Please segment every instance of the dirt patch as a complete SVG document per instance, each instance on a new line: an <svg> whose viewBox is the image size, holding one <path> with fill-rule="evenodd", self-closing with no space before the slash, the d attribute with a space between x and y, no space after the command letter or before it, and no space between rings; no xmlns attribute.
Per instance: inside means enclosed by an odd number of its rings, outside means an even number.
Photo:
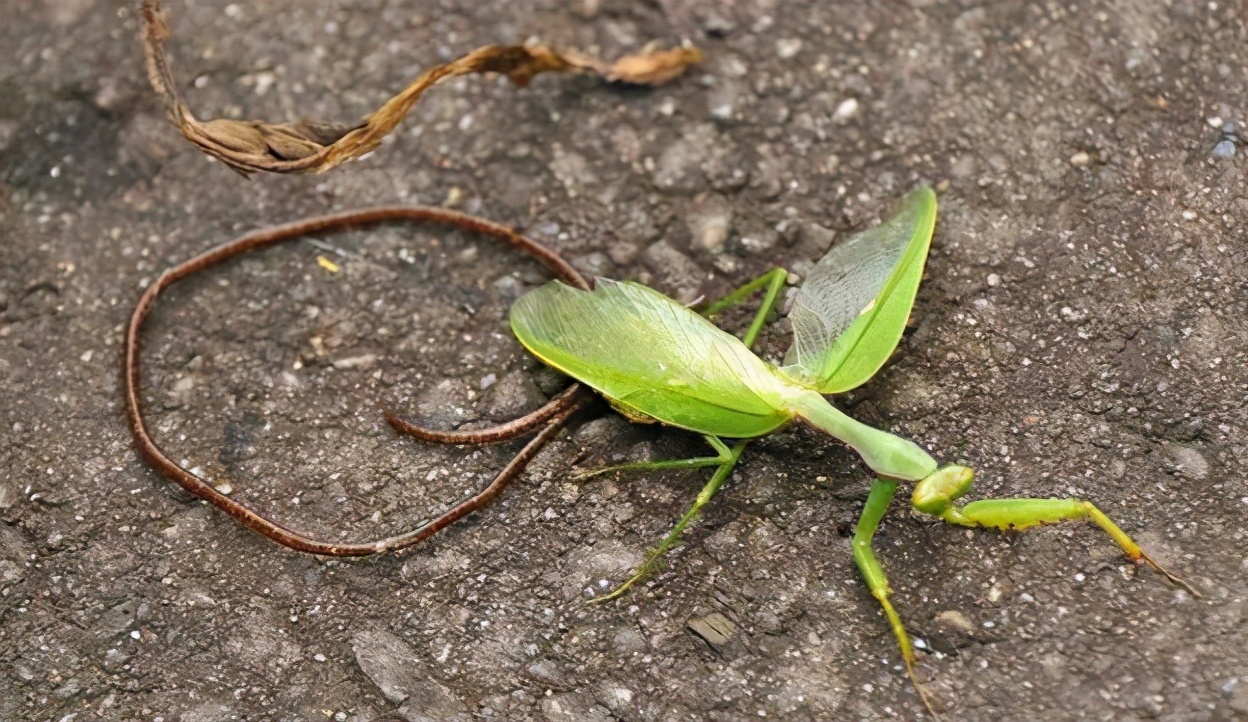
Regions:
<svg viewBox="0 0 1248 722"><path fill-rule="evenodd" d="M569 466L699 449L696 438L589 418L552 445L502 502L410 553L360 562L327 561L281 551L185 495L137 460L122 419L118 377L120 330L143 286L169 265L247 229L312 213L390 202L444 202L525 228L595 274L643 279L682 299L723 291L779 262L799 271L838 234L872 220L918 179L948 185L912 332L890 367L843 402L854 414L980 470L976 496L1087 496L1206 594L1195 600L1127 563L1098 532L1074 525L1009 536L944 527L893 510L876 542L904 620L933 649L921 669L951 717L1224 719L1248 714L1245 596L1245 395L1248 390L1248 201L1244 199L1245 3L1133 4L787 2L286 4L170 3L185 94L209 117L358 117L428 66L483 44L542 40L617 57L652 39L695 38L707 61L670 87L618 89L584 78L540 78L520 93L503 79L458 81L434 91L376 153L329 176L241 179L179 140L145 84L134 7L79 0L18 6L1 30L0 156L0 719L511 719L588 720L911 718L922 714L882 619L854 569L846 536L866 496L866 473L849 452L798 428L752 445L736 475L654 585L611 606L582 605L604 580L617 582L687 506L705 478L698 472L568 483ZM312 531L358 539L400 529L488 479L514 448L437 449L394 437L379 416L384 404L429 414L446 423L516 412L558 389L502 324L508 303L544 278L539 267L485 239L423 226L390 226L322 239L343 250L337 275L316 264L324 249L300 242L245 258L174 290L150 323L145 355L153 427L173 452L272 513ZM714 646L690 629L713 615L732 636ZM763 342L773 355L786 345L782 323Z"/></svg>

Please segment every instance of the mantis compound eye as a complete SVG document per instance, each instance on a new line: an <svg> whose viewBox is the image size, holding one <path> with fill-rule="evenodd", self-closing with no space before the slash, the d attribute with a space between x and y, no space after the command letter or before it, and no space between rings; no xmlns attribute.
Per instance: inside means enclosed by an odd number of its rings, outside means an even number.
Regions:
<svg viewBox="0 0 1248 722"><path fill-rule="evenodd" d="M925 513L939 516L949 508L955 500L966 493L970 488L974 479L974 471L966 466L952 465L940 469L921 480L915 487L912 498L912 504L915 509Z"/></svg>

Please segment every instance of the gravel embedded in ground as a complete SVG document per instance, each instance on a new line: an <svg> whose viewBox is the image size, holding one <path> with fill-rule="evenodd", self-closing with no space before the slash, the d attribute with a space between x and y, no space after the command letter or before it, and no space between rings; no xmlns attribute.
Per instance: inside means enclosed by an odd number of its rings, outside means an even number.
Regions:
<svg viewBox="0 0 1248 722"><path fill-rule="evenodd" d="M493 78L461 78L431 92L392 138L368 157L324 176L241 178L193 149L165 121L143 71L134 3L15 0L0 29L0 266L0 719L28 720L578 720L913 719L923 715L888 628L851 562L848 536L869 487L864 469L848 451L799 427L758 442L654 584L606 606L582 603L622 580L695 497L704 471L570 482L567 472L632 457L706 453L701 440L651 427L591 421L553 443L499 503L408 553L352 562L304 557L275 547L170 484L138 459L123 419L118 370L122 329L141 291L165 268L246 230L333 210L395 202L445 203L523 228L585 267L643 280L685 300L722 293L778 264L801 269L833 240L876 220L916 181L942 189L941 219L911 329L891 365L841 402L852 413L980 470L973 496L1087 496L1204 595L1197 600L1128 562L1102 534L1078 524L1008 535L951 528L893 509L876 540L902 616L926 649L919 672L950 718L1230 720L1248 711L1246 515L1248 511L1248 259L1243 116L1248 53L1245 3L862 2L440 2L242 3L170 0L173 63L200 116L355 120L427 67L484 44L540 40L617 57L654 40L694 39L707 59L683 78L657 89L616 88L589 78L541 77L525 90ZM433 448L395 437L380 415L390 407L444 426L522 410L559 389L511 337L503 320L511 300L546 277L539 267L485 239L430 226L391 226L318 239L348 255L302 241L250 256L179 285L161 302L144 336L151 427L176 457L268 513L329 538L365 539L399 531L485 483L516 447ZM736 629L722 657L689 627L715 614ZM788 344L779 323L761 341L773 360Z"/></svg>

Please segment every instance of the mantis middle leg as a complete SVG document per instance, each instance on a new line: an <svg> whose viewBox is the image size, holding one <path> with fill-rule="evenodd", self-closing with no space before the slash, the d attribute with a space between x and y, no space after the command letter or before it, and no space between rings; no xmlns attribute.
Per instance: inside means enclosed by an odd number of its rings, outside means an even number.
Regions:
<svg viewBox="0 0 1248 722"><path fill-rule="evenodd" d="M681 469L702 468L722 465L733 461L732 452L726 444L718 438L713 436L703 436L707 443L717 452L716 456L642 462L633 462L587 471L580 472L572 475L573 481L581 481L608 473L619 471L645 471L669 469Z"/></svg>
<svg viewBox="0 0 1248 722"><path fill-rule="evenodd" d="M646 559L628 580L607 594L593 599L599 602L613 599L623 594L636 583L651 575L660 565L664 556L678 541L685 528L697 518L701 511L730 476L749 440L738 440L730 449L718 438L707 436L706 441L719 452L719 456L660 462L648 462L611 467L590 473L594 476L608 471L671 468L687 468L715 465L719 467L699 493L694 503L655 547L647 553ZM787 275L785 269L777 268L751 281L705 308L703 314L709 316L743 301L761 289L766 289L762 303L743 339L747 347L752 347L777 299Z"/></svg>
<svg viewBox="0 0 1248 722"><path fill-rule="evenodd" d="M658 569L665 554L675 546L686 527L697 518L703 508L729 477L748 441L742 440L733 445L728 451L728 458L723 461L707 483L699 493L693 505L683 515L657 546L647 552L645 560L629 579L607 594L597 597L592 601L599 602L611 600L621 595L637 582L645 579Z"/></svg>

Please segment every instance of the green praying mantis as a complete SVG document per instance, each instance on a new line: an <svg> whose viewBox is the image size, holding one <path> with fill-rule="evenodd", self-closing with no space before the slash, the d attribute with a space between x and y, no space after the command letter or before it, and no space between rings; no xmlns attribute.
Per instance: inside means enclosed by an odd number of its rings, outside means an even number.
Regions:
<svg viewBox="0 0 1248 722"><path fill-rule="evenodd" d="M1163 568L1091 502L1080 499L1002 499L957 503L973 484L974 470L957 464L942 466L915 443L857 422L832 406L825 397L854 389L872 378L897 347L916 296L935 225L938 200L931 188L921 187L906 196L899 211L888 220L833 247L814 268L796 293L790 315L794 339L781 367L769 364L750 351L787 278L784 269L772 270L704 309L700 314L641 284L599 279L593 291L578 290L554 280L522 297L511 307L510 322L516 337L540 360L596 390L629 420L660 423L702 434L717 455L696 458L626 464L591 472L717 467L695 501L634 576L604 598L616 597L645 576L728 478L748 442L799 420L852 447L876 475L852 543L853 557L871 592L881 605L899 645L904 665L928 708L932 708L915 674L915 655L905 628L892 604L885 574L871 547L872 538L900 482L914 482L912 508L955 525L1016 530L1070 520L1088 520L1103 529L1132 560L1142 560L1179 585L1190 588ZM764 297L753 322L741 340L717 327L707 318L761 291Z"/></svg>
<svg viewBox="0 0 1248 722"><path fill-rule="evenodd" d="M851 446L876 475L852 541L853 557L896 638L906 670L926 707L935 711L916 674L914 649L890 597L886 576L871 547L874 534L901 482L914 482L911 504L917 511L960 526L1021 530L1047 523L1084 519L1105 531L1130 559L1144 562L1194 595L1194 589L1164 569L1091 502L1080 499L1000 499L958 503L972 486L974 470L957 464L943 467L915 443L857 422L831 405L825 396L852 390L870 380L892 354L901 337L919 288L936 221L937 199L931 188L921 187L907 195L893 217L832 247L796 291L790 314L794 341L780 366L767 363L751 350L788 279L784 269L774 269L697 312L641 284L600 279L593 287L556 253L506 226L447 209L418 206L379 207L315 217L250 233L170 268L146 289L133 313L126 336L123 377L128 421L141 455L170 479L272 541L296 550L323 555L362 556L400 549L420 542L495 499L589 399L575 384L533 413L487 430L441 431L418 427L388 412L387 419L395 429L428 442L456 444L491 443L538 432L485 488L409 531L375 541L353 543L316 539L274 520L220 491L217 485L176 463L157 443L144 418L140 345L143 326L161 294L180 280L239 255L316 232L399 220L448 224L498 238L540 260L560 278L521 296L510 309L510 323L518 340L540 360L593 389L630 420L665 424L702 434L716 455L614 466L582 474L582 478L608 472L716 467L694 502L631 578L601 599L615 598L649 574L730 476L748 442L799 420ZM708 318L762 293L761 305L741 339L715 326Z"/></svg>

